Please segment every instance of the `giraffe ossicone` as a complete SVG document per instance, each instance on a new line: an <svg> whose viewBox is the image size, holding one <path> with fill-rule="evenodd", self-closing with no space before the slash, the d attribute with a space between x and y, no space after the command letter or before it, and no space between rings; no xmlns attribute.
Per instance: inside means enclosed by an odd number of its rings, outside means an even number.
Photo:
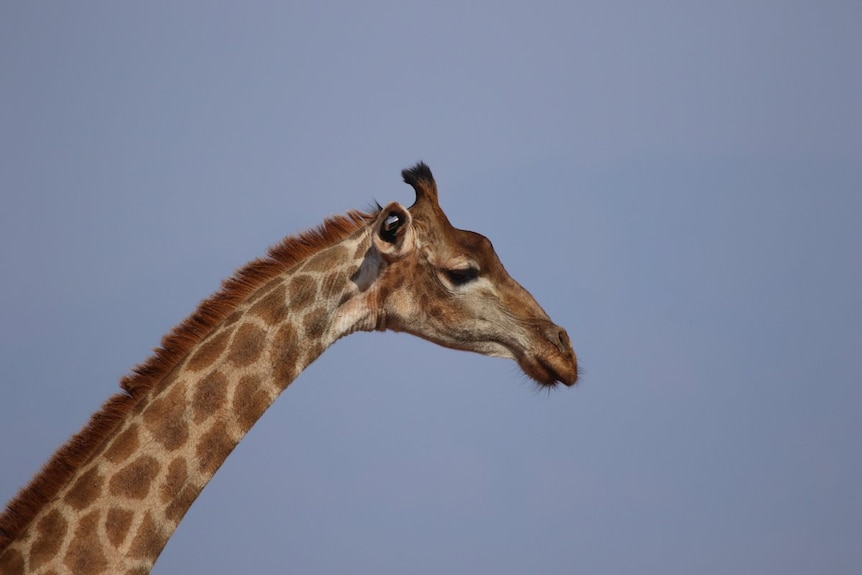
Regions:
<svg viewBox="0 0 862 575"><path fill-rule="evenodd" d="M439 206L436 184L429 168L421 162L401 174L416 192L416 202L408 209L394 202L372 213L353 212L326 220L321 227L286 239L224 281L221 291L202 302L196 311L164 338L156 353L121 381L123 392L109 399L87 425L52 456L43 469L7 506L0 518L0 575L64 573L111 574L147 573L192 503L240 440L292 380L336 340L355 331L390 330L408 332L443 346L516 360L523 372L543 386L574 385L578 376L577 360L566 331L554 324L531 295L508 275L486 237L453 227Z"/></svg>

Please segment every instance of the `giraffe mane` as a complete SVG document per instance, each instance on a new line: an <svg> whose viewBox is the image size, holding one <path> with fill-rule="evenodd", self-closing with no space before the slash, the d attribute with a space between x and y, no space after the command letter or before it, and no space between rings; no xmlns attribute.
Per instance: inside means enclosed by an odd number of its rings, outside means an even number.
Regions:
<svg viewBox="0 0 862 575"><path fill-rule="evenodd" d="M199 343L244 300L258 287L312 255L341 241L366 225L376 217L376 212L351 211L344 215L328 218L321 225L294 236L288 236L270 249L265 257L254 260L242 267L222 283L221 289L200 303L195 311L163 337L161 344L147 360L133 368L131 372L120 380L121 391L108 399L83 428L58 449L32 480L13 497L0 515L0 553L4 550L33 519L41 508L55 497L77 469L91 458L142 397L188 355L192 348Z"/></svg>

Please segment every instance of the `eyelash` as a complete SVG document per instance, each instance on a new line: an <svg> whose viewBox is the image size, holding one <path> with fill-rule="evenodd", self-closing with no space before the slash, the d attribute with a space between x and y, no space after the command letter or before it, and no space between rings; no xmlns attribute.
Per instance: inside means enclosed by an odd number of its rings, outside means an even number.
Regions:
<svg viewBox="0 0 862 575"><path fill-rule="evenodd" d="M479 274L479 270L470 266L469 268L457 269L446 269L444 272L449 282L456 286L462 286L476 279Z"/></svg>

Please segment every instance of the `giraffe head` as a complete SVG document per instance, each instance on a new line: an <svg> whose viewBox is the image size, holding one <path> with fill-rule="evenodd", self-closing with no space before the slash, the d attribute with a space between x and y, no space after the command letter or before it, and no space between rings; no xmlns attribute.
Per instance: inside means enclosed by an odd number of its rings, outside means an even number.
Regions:
<svg viewBox="0 0 862 575"><path fill-rule="evenodd" d="M386 205L372 225L374 245L383 262L374 288L377 328L408 332L447 347L516 360L525 374L542 385L574 384L578 376L577 360L566 331L553 323L529 292L508 275L488 239L477 233L454 228L438 204L437 188L430 169L423 162L401 173L405 181L416 191L416 202L407 210L397 202Z"/></svg>

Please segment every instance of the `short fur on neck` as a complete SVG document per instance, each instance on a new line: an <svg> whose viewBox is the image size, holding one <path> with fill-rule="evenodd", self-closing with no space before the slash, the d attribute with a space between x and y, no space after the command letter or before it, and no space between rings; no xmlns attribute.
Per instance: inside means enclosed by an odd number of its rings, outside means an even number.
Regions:
<svg viewBox="0 0 862 575"><path fill-rule="evenodd" d="M329 218L320 226L295 236L288 236L269 250L266 256L248 263L223 282L220 290L200 303L197 309L163 338L160 346L148 360L137 366L120 381L121 392L111 397L80 431L59 448L30 483L9 502L0 517L0 554L4 551L28 525L43 506L52 500L80 466L88 462L142 397L184 359L186 355L256 289L310 256L341 241L370 223L378 214L351 210L346 215Z"/></svg>

